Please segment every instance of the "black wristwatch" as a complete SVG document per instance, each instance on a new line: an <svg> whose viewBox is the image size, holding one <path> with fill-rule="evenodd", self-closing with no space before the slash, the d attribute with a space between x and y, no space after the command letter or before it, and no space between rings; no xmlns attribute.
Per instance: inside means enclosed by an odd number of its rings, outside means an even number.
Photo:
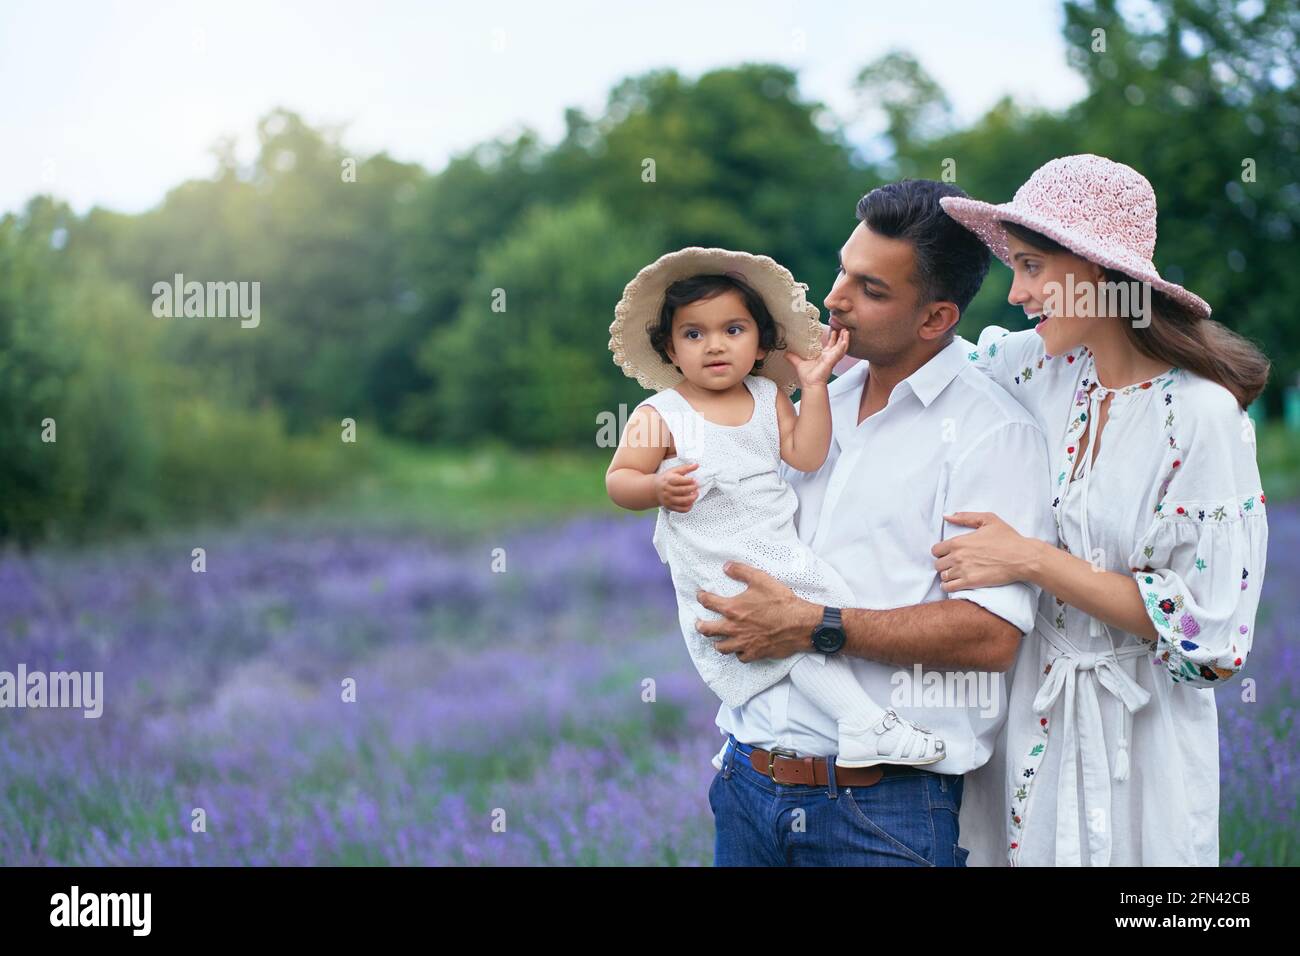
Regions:
<svg viewBox="0 0 1300 956"><path fill-rule="evenodd" d="M827 654L832 654L841 650L845 643L846 636L842 626L841 609L832 607L825 607L821 624L812 631L812 644L815 650Z"/></svg>

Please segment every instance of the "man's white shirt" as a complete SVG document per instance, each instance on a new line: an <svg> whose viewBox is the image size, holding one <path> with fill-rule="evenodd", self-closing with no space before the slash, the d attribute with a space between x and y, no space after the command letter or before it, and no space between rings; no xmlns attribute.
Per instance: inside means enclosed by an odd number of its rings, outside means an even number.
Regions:
<svg viewBox="0 0 1300 956"><path fill-rule="evenodd" d="M852 589L856 608L887 609L950 599L970 600L1028 633L1033 629L1039 588L1025 583L944 593L930 548L939 541L974 530L942 520L957 511L993 511L1022 534L1055 543L1046 440L1037 424L1020 404L970 363L971 342L959 337L891 391L887 406L858 424L859 405L869 366L864 360L828 385L833 433L828 459L818 471L805 473L781 464L781 475L794 487L800 503L795 519L799 537L839 572ZM948 756L926 770L962 775L987 763L1005 716L1009 674L921 668L897 666L845 655L856 677L875 702L925 726L944 739ZM836 753L836 722L806 699L787 677L734 709L722 704L715 720L721 732L764 749L779 747L807 756Z"/></svg>

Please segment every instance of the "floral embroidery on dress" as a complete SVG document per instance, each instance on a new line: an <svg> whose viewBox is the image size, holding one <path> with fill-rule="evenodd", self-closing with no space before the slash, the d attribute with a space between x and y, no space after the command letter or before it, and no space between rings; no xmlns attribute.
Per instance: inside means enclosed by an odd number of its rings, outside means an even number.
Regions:
<svg viewBox="0 0 1300 956"><path fill-rule="evenodd" d="M1039 717L1039 728L1044 739L1033 744L1021 763L1018 779L1022 780L1011 792L1012 802L1008 827L1009 840L1008 857L1010 865L1017 865L1023 822L1031 785L1039 764L1046 749L1046 739L1048 735L1048 718ZM1053 664L1049 662L1044 673L1049 673Z"/></svg>
<svg viewBox="0 0 1300 956"><path fill-rule="evenodd" d="M1200 502L1195 506L1191 503L1182 505L1167 501L1160 501L1153 509L1153 515L1165 519L1181 519L1195 520L1202 523L1206 521L1221 522L1228 518L1235 512L1237 518L1242 518L1251 513L1262 513L1266 511L1265 496L1261 494L1240 501L1236 498L1211 507L1209 511L1197 505L1209 503ZM1169 479L1165 479L1166 487Z"/></svg>
<svg viewBox="0 0 1300 956"><path fill-rule="evenodd" d="M1172 404L1172 394L1168 390L1180 376L1181 370L1176 367L1156 378L1117 389L1108 389L1093 380L1091 373L1095 368L1091 351L1085 346L1078 351L1077 358L1087 359L1080 368L1081 379L1075 393L1075 407L1081 410L1071 420L1064 437L1064 463L1056 478L1057 487L1066 483L1067 476L1075 474L1076 461L1079 450L1079 440L1089 421L1090 387L1094 385L1103 392L1124 396L1159 385L1165 393L1165 404ZM1164 422L1168 446L1176 452L1179 446L1172 431L1174 423L1174 414L1171 408ZM1163 497L1175 472L1181 465L1181 459L1175 458L1170 469L1170 473L1161 483L1159 498ZM1058 531L1058 538L1063 538L1060 510L1061 496L1056 496L1051 504ZM1022 374L1031 372L1027 367Z"/></svg>
<svg viewBox="0 0 1300 956"><path fill-rule="evenodd" d="M996 343L991 343L986 350L986 354L990 359L997 355L998 347ZM972 362L977 362L979 358L979 351L978 348L968 354L968 360ZM1006 336L1009 332L1003 332L1002 338Z"/></svg>
<svg viewBox="0 0 1300 956"><path fill-rule="evenodd" d="M1145 594L1145 604L1153 622L1157 625L1156 662L1169 663L1172 657L1174 665L1169 672L1174 682L1182 682L1199 678L1208 681L1224 680L1233 677L1237 670L1207 665L1198 665L1186 656L1187 652L1198 650L1199 646L1193 639L1201 632L1201 625L1191 613L1183 610L1185 601L1184 595L1176 594L1171 598L1161 598L1156 591L1147 590ZM1142 580L1151 585L1155 580L1149 576ZM1234 667L1240 668L1242 661L1237 657ZM1180 636L1175 642L1166 633ZM1184 611L1175 621L1174 616L1180 611Z"/></svg>
<svg viewBox="0 0 1300 956"><path fill-rule="evenodd" d="M1032 376L1034 368L1042 369L1044 361L1049 361L1053 357L1044 353L1033 367L1026 365L1020 373L1014 376L1014 382L1018 385L1025 384ZM986 357L990 360L994 360L1000 350L997 342L992 342L983 350ZM966 355L970 362L979 362L981 349L977 348ZM1004 337L1010 333L1004 330L999 338Z"/></svg>

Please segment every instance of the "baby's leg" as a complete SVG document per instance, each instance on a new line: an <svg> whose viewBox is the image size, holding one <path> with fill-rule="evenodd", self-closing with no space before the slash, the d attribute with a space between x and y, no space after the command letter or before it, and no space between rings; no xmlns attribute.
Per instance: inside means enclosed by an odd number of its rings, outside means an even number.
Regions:
<svg viewBox="0 0 1300 956"><path fill-rule="evenodd" d="M926 765L942 760L945 755L944 742L928 730L881 707L873 701L854 675L848 662L842 658L805 653L790 673L791 680L802 693L821 710L836 720L838 732L836 765L850 767L872 766L883 763L915 765Z"/></svg>
<svg viewBox="0 0 1300 956"><path fill-rule="evenodd" d="M879 721L884 714L884 710L872 700L854 675L848 662L840 656L825 656L805 653L802 658L791 670L790 677L795 686L822 711L836 720L841 735L861 733Z"/></svg>

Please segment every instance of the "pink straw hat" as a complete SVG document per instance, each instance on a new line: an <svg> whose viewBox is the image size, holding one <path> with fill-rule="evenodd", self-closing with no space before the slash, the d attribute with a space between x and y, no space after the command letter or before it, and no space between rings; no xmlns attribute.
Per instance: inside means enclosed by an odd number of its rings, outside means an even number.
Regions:
<svg viewBox="0 0 1300 956"><path fill-rule="evenodd" d="M1152 261L1157 233L1157 208L1154 190L1146 178L1130 167L1097 155L1085 154L1057 158L1041 166L1016 192L1011 202L995 205L967 198L943 197L939 202L949 215L978 236L1002 262L1011 265L1006 232L999 224L999 219L1013 222L1048 236L1086 260L1123 273L1171 297L1206 319L1212 313L1209 304L1187 289L1161 278Z"/></svg>

